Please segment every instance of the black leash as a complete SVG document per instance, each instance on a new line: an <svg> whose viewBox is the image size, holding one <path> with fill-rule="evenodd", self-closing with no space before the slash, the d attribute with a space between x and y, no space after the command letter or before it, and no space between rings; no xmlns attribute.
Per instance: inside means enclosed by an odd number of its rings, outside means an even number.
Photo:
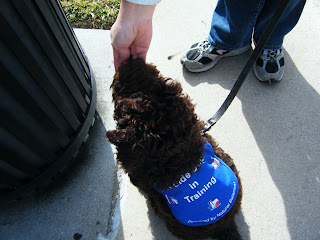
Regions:
<svg viewBox="0 0 320 240"><path fill-rule="evenodd" d="M209 131L214 124L219 120L226 111L237 94L248 74L253 65L264 48L265 45L272 33L277 24L286 8L290 0L282 0L279 5L269 22L266 28L258 42L253 52L252 52L243 69L234 85L226 99L221 106L217 112L207 121L206 125L206 129L203 130L203 133Z"/></svg>

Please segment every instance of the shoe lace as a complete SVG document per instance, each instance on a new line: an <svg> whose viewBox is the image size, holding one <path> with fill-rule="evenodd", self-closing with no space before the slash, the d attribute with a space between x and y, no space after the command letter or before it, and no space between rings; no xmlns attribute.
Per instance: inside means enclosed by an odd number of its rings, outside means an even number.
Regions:
<svg viewBox="0 0 320 240"><path fill-rule="evenodd" d="M279 55L281 50L267 50L267 58L271 60L275 60L278 56Z"/></svg>
<svg viewBox="0 0 320 240"><path fill-rule="evenodd" d="M200 52L204 52L211 46L209 42L207 41L209 40L204 40L199 46L198 52L199 51Z"/></svg>

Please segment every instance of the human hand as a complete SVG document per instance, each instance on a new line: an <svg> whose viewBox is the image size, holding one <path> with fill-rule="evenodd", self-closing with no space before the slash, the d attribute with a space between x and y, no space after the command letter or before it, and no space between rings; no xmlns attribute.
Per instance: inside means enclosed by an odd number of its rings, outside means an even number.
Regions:
<svg viewBox="0 0 320 240"><path fill-rule="evenodd" d="M118 67L126 63L131 55L133 59L140 58L146 60L146 56L151 42L152 34L152 18L155 7L155 5L140 5L136 4L123 0L121 4L120 10L116 21L112 27L110 32L111 40L111 44L113 48L114 62L114 66L117 71Z"/></svg>

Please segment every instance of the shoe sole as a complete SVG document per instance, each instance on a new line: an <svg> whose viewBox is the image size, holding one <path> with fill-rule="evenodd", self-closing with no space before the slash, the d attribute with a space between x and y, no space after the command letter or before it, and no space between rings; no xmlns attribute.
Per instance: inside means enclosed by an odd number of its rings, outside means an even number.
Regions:
<svg viewBox="0 0 320 240"><path fill-rule="evenodd" d="M236 56L241 54L247 51L251 48L251 45L247 45L247 46L241 48L230 52L223 55L217 57L216 59L209 63L204 65L202 63L190 61L185 61L183 65L191 72L195 72L195 73L207 71L208 70L215 66L220 59L226 57ZM193 69L198 63L199 68Z"/></svg>

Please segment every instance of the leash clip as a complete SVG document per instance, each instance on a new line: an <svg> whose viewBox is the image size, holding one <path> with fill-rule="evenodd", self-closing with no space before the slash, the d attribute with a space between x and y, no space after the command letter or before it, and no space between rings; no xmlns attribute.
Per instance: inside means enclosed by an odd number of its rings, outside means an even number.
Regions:
<svg viewBox="0 0 320 240"><path fill-rule="evenodd" d="M213 125L216 125L214 124L218 121L213 118L209 118L211 119L208 119L206 123L205 128L206 129L202 130L202 134L204 134L211 129Z"/></svg>

